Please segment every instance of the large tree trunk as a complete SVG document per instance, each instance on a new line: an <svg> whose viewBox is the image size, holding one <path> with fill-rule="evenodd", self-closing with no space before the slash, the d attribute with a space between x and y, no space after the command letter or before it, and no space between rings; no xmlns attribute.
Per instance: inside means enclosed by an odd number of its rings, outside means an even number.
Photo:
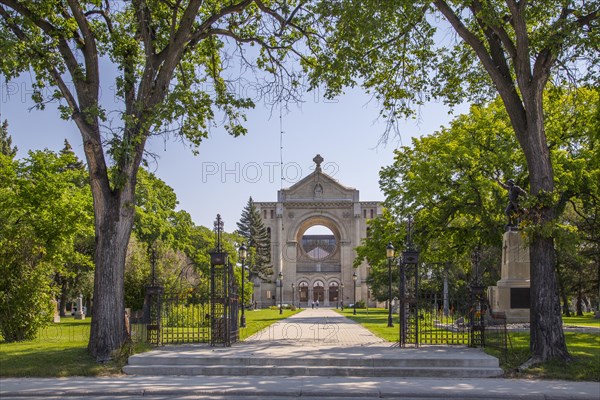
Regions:
<svg viewBox="0 0 600 400"><path fill-rule="evenodd" d="M124 320L125 311L124 298L124 269L126 252L133 224L134 210L132 203L124 203L118 194L114 194L103 202L104 207L96 208L96 232L95 273L92 322L88 351L99 362L104 362L113 358L113 352L121 347L125 343L127 336Z"/></svg>
<svg viewBox="0 0 600 400"><path fill-rule="evenodd" d="M553 237L547 232L554 222L554 209L550 199L554 188L553 171L544 130L542 99L542 90L532 90L528 93L523 93L525 108L525 121L520 122L526 126L526 132L516 132L524 152L528 167L530 182L530 194L539 198L535 210L530 210L530 215L539 230L533 234L530 247L531 297L531 315L530 342L531 358L522 366L525 367L554 358L565 360L570 359L566 344L562 326L562 319L556 273L556 263Z"/></svg>

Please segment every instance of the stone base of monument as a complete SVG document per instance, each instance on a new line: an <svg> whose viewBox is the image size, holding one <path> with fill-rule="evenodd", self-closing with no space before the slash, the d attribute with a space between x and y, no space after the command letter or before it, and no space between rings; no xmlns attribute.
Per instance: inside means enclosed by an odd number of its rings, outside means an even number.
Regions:
<svg viewBox="0 0 600 400"><path fill-rule="evenodd" d="M511 230L504 233L503 240L501 277L496 286L490 287L488 289L489 302L493 313L505 314L507 323L526 323L530 321L530 271L529 248L526 244L518 231Z"/></svg>

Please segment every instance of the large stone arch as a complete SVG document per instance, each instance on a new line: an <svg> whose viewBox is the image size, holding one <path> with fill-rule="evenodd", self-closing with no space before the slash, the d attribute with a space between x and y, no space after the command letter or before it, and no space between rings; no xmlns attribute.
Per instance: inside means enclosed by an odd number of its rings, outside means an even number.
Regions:
<svg viewBox="0 0 600 400"><path fill-rule="evenodd" d="M299 241L306 230L312 226L317 225L323 225L330 229L335 235L337 240L341 242L348 241L349 239L349 234L345 226L344 221L340 220L337 216L332 213L315 210L306 212L301 216L293 218L292 221L285 221L289 224L288 233L288 241L293 242L299 242Z"/></svg>

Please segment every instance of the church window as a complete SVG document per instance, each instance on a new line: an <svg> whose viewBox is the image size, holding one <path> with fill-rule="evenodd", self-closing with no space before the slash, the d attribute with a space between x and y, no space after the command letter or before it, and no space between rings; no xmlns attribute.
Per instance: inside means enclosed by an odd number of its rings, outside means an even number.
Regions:
<svg viewBox="0 0 600 400"><path fill-rule="evenodd" d="M274 211L272 208L270 211L270 218L273 219L274 217Z"/></svg>
<svg viewBox="0 0 600 400"><path fill-rule="evenodd" d="M367 211L365 208L363 211L363 218L365 218L366 220L367 216Z"/></svg>
<svg viewBox="0 0 600 400"><path fill-rule="evenodd" d="M263 218L266 219L267 219L267 210L263 210Z"/></svg>

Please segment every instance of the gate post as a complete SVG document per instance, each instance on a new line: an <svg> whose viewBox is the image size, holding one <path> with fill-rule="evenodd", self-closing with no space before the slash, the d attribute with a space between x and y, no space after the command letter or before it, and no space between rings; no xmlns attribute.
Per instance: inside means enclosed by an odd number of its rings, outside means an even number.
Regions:
<svg viewBox="0 0 600 400"><path fill-rule="evenodd" d="M160 284L153 283L153 284L145 286L145 295L143 307L143 323L146 327L147 334L147 341L150 343L158 346L162 344L161 337L161 314L162 302L163 288Z"/></svg>
<svg viewBox="0 0 600 400"><path fill-rule="evenodd" d="M211 257L210 280L210 317L211 331L210 340L211 346L222 345L227 347L238 340L237 317L237 294L234 288L232 267L227 253L223 251L221 243L221 235L224 225L219 213L214 225L217 236L217 246L215 250L209 253Z"/></svg>
<svg viewBox="0 0 600 400"><path fill-rule="evenodd" d="M419 292L418 265L419 251L414 248L414 244L412 240L412 235L413 221L410 215L407 222L407 243L406 250L402 252L400 268L400 347L405 347L412 335L415 347L419 347ZM408 265L414 265L414 288L413 296L408 296L406 284L406 269Z"/></svg>

